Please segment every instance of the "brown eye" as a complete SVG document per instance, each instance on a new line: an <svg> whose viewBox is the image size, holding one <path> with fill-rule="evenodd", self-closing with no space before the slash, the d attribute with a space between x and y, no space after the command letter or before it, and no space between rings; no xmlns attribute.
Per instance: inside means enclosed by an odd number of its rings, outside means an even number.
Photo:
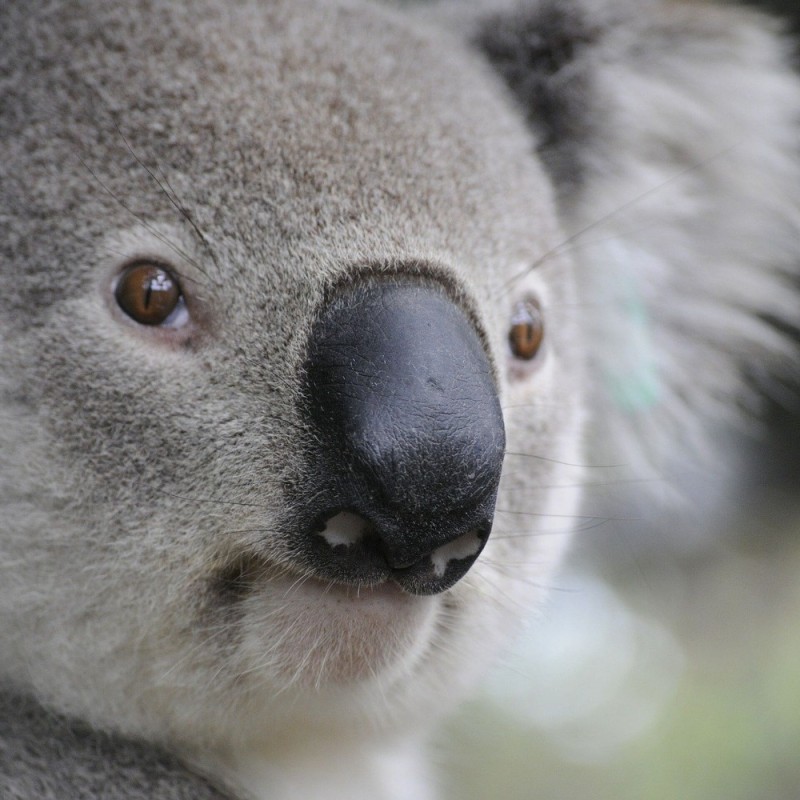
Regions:
<svg viewBox="0 0 800 800"><path fill-rule="evenodd" d="M127 267L121 275L115 290L115 297L121 309L138 323L151 326L165 325L169 327L178 327L184 320L185 305L178 282L168 270L152 262L138 262Z"/></svg>
<svg viewBox="0 0 800 800"><path fill-rule="evenodd" d="M539 350L543 340L544 332L544 325L541 310L532 301L518 303L514 310L509 331L509 341L512 353L517 359L530 360L534 358Z"/></svg>

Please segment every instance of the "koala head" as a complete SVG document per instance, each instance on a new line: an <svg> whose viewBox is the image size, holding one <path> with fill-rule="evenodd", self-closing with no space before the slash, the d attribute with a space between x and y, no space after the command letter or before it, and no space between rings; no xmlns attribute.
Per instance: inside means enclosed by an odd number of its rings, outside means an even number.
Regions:
<svg viewBox="0 0 800 800"><path fill-rule="evenodd" d="M577 462L580 407L572 277L566 257L552 255L540 272L530 267L562 242L550 183L531 152L530 135L484 67L380 9L313 3L111 5L91 2L36 11L12 4L10 59L24 88L3 118L4 294L2 301L3 412L2 673L79 716L129 731L225 740L281 732L281 718L341 719L341 715L393 718L461 693L544 582L564 537L526 536L515 514L554 512L544 487L559 483L559 462Z"/></svg>
<svg viewBox="0 0 800 800"><path fill-rule="evenodd" d="M741 62L768 86L775 131L751 142L757 123L743 116L738 153L703 145L743 113L737 95L720 99L721 111L686 126L717 75L693 77L667 32L692 30L694 12L674 10L623 26L603 5L541 3L474 27L472 8L459 10L460 25L439 25L423 11L314 0L160 2L33 4L11 1L0 12L4 93L0 123L0 415L0 679L96 726L189 748L252 747L337 730L355 738L436 716L461 697L539 598L577 520L585 418L594 409L592 367L635 361L634 378L656 371L660 389L635 424L670 440L691 407L715 408L733 397L737 354L770 352L783 346L757 314L779 314L788 300L778 286L796 224L797 174L785 134L799 94L769 35L745 15L701 17L721 65ZM553 51L527 34L547 24L564 26L566 45ZM594 247L578 247L576 233L594 231ZM646 57L634 44L642 34L655 43Z"/></svg>

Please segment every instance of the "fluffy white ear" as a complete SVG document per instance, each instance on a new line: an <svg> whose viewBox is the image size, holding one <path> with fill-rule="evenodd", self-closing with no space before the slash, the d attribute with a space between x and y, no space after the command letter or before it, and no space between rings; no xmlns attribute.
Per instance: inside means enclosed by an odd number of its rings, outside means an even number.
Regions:
<svg viewBox="0 0 800 800"><path fill-rule="evenodd" d="M567 238L564 244L577 264L584 305L575 311L591 319L590 356L605 401L595 411L621 423L624 459L640 468L646 463L662 474L685 443L695 458L706 454L719 461L707 432L720 417L733 418L742 404L754 399L753 376L768 373L778 361L795 366L798 358L781 329L800 326L800 82L790 69L790 45L773 20L739 8L661 1L614 2L541 0L484 20L475 39L512 90L538 135L541 155L557 186Z"/></svg>

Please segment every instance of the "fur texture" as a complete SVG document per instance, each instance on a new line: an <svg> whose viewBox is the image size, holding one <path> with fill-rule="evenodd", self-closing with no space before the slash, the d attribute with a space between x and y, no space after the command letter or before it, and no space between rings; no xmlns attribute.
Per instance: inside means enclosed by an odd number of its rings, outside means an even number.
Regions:
<svg viewBox="0 0 800 800"><path fill-rule="evenodd" d="M681 440L707 451L705 425L750 396L743 374L790 351L771 322L797 323L798 298L789 281L800 239L799 85L787 66L786 45L770 21L741 10L656 1L536 0L501 11L484 3L396 9L354 0L39 2L11 0L0 7L0 530L0 795L18 800L73 797L425 798L431 785L418 749L429 726L462 698L540 599L572 531L579 527L580 474L587 421L594 413L634 464L660 469L682 455ZM397 276L442 286L471 319L491 359L503 405L508 446L492 536L476 565L450 590L428 597L404 595L389 585L346 587L320 580L296 563L294 522L318 491L307 455L314 435L301 414L302 366L314 322L335 285ZM123 266L141 259L169 265L184 290L190 322L177 329L144 327L123 314L113 291ZM520 362L509 351L507 332L521 301L542 307L546 344L533 362Z"/></svg>

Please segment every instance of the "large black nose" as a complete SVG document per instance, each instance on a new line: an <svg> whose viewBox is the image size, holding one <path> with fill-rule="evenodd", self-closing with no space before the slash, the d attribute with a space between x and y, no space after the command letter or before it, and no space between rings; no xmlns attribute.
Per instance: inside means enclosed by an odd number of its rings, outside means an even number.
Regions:
<svg viewBox="0 0 800 800"><path fill-rule="evenodd" d="M467 314L436 284L382 280L341 290L321 311L312 332L305 369L305 408L314 432L309 458L321 485L309 501L315 512L304 548L320 576L352 583L369 583L390 579L411 593L430 594L446 590L466 573L484 546L490 532L505 445L504 424L491 369L483 344Z"/></svg>

